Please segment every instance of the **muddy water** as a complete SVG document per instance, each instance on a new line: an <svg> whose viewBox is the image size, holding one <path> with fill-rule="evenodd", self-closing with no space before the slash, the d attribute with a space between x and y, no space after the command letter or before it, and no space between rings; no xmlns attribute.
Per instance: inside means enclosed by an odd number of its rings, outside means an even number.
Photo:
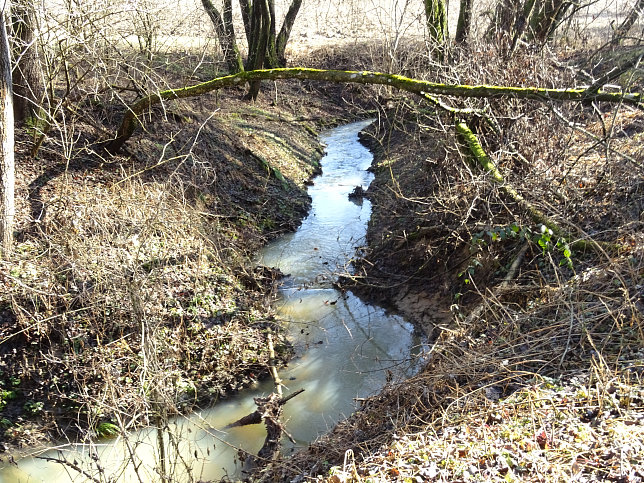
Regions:
<svg viewBox="0 0 644 483"><path fill-rule="evenodd" d="M289 275L281 291L280 312L290 321L289 330L298 355L280 374L286 385L285 394L301 388L306 390L285 405L286 428L296 441L296 447L305 445L356 409L358 399L380 390L387 378L403 376L413 370L413 361L419 345L411 326L399 317L385 314L382 309L365 304L350 293L342 294L330 285L336 273L346 268L357 247L362 244L371 210L368 199L359 204L348 200L348 194L357 186L367 187L373 176L366 171L371 162L371 155L358 141L357 133L370 123L365 121L333 129L321 135L328 151L322 161L323 173L309 190L313 202L311 212L297 232L286 236L266 248L257 263L278 268ZM171 422L171 437L164 435L167 473L172 473L174 481L217 480L226 475L240 475L241 464L236 457L238 447L254 454L261 446L266 433L262 425L249 426L223 431L224 426L255 410L253 397L272 392L272 383L267 381L212 408ZM86 471L84 475L70 467L32 457L23 458L15 465L0 468L0 482L56 482L106 480L142 482L160 481L157 432L149 428L102 444L65 446L37 455L43 457L66 459ZM131 454L137 455L138 465L127 464Z"/></svg>

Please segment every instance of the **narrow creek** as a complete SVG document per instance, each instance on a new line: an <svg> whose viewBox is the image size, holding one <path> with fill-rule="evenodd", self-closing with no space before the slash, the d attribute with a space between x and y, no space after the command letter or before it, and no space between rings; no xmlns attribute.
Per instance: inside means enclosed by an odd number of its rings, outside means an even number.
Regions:
<svg viewBox="0 0 644 483"><path fill-rule="evenodd" d="M363 243L371 208L369 201L353 202L347 196L357 186L368 187L373 175L366 171L372 160L372 154L358 142L358 133L372 121L361 121L330 130L322 134L321 139L327 146L326 153L321 161L323 172L309 189L312 200L311 211L298 230L269 245L258 258L259 264L279 268L288 275L280 291L279 311L289 322L289 335L296 348L296 358L279 373L287 388L284 394L303 388L304 392L287 403L284 410L286 428L296 441L295 449L306 445L356 409L356 400L378 392L389 377L403 376L413 372L421 341L415 336L411 325L398 316L386 314L383 309L366 304L350 293L341 293L332 287L335 274L346 269L358 246ZM223 431L219 429L255 410L253 398L273 391L272 381L268 380L210 408L172 422L170 433L174 435L165 442L168 467L175 481L218 480L225 476L239 476L238 447L255 454L264 442L265 432L263 425L246 426ZM157 434L154 429L144 429L124 438L98 442L92 445L70 444L19 460L16 465L0 465L0 482L48 482L89 481L90 476L100 481L160 481L156 468L158 459ZM87 471L84 475L67 466L45 461L37 456L66 459ZM138 467L128 463L130 454L137 454Z"/></svg>

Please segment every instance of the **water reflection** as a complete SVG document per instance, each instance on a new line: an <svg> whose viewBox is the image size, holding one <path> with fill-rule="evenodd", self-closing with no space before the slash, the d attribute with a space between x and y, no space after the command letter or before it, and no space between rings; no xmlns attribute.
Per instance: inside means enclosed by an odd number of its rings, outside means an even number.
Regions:
<svg viewBox="0 0 644 483"><path fill-rule="evenodd" d="M286 385L285 395L303 387L305 391L286 404L283 411L287 431L293 436L298 446L304 446L356 409L355 399L375 393L384 385L388 372L401 375L412 370L408 361L419 345L411 326L398 316L387 315L382 309L365 304L350 293L342 293L330 287L335 272L343 269L363 241L371 209L368 199L361 204L351 202L347 196L357 186L367 187L373 176L366 171L371 162L371 154L358 142L357 133L368 125L368 121L344 126L327 132L321 137L328 147L322 162L323 173L309 190L313 202L311 212L297 232L282 238L265 249L258 263L277 267L289 274L281 294L280 311L290 322L289 330L298 355L280 374ZM175 481L217 480L225 475L237 475L242 466L237 457L239 448L255 454L263 443L265 431L262 425L240 427L222 431L225 426L255 410L253 398L272 392L272 381L266 381L253 388L210 409L172 421L170 435L165 434L166 466L173 472ZM106 444L93 446L71 445L44 453L43 457L64 458L86 471L83 475L71 468L34 458L23 458L17 465L0 469L0 482L55 482L105 480L153 482L160 481L157 431L148 429L134 433L126 440L119 438ZM132 453L140 463L137 467L124 464Z"/></svg>

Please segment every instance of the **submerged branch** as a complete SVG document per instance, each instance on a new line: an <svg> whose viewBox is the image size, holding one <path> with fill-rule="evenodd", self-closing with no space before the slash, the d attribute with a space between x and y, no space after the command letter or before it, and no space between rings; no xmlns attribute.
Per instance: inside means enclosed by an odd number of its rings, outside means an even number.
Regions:
<svg viewBox="0 0 644 483"><path fill-rule="evenodd" d="M255 424L258 424L262 422L262 413L258 410L257 410L241 418L236 421L225 426L222 430L227 430L232 428L237 427ZM278 402L280 406L284 404L296 396L302 393L305 389L302 388L285 397L281 398Z"/></svg>

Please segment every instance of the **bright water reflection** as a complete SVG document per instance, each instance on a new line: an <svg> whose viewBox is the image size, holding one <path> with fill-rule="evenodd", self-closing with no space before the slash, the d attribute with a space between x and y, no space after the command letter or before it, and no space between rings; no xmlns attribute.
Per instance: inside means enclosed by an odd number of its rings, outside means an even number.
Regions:
<svg viewBox="0 0 644 483"><path fill-rule="evenodd" d="M298 355L280 374L289 391L304 388L304 392L286 404L284 412L287 429L300 447L305 445L356 409L355 398L365 397L380 389L388 376L404 375L412 370L410 359L420 342L414 337L412 327L399 317L385 314L382 309L365 304L350 293L343 294L332 288L333 273L344 268L363 240L371 208L369 202L355 203L348 200L348 194L358 185L367 187L373 176L366 171L371 162L371 154L358 142L357 133L370 123L366 121L334 129L321 136L328 149L322 161L323 173L309 190L313 202L311 212L297 232L282 238L265 249L258 263L278 267L289 275L282 291L281 313L290 320L290 333ZM172 422L172 442L165 436L168 463L177 481L216 480L227 474L233 475L241 468L235 461L238 447L254 454L261 446L266 433L262 425L249 426L223 431L217 430L255 410L253 398L272 392L272 381L266 381L256 387L200 413ZM43 481L49 482L88 481L89 475L103 481L110 477L120 481L159 481L156 430L144 430L131 435L126 442L120 438L107 444L93 447L67 446L57 451L49 451L42 456L57 457L62 455L84 467L89 474L81 475L72 469L33 458L25 458L16 465L0 469L0 481L12 482ZM138 469L122 463L134 452L142 462ZM98 463L89 456L93 451L98 455ZM97 470L98 464L105 470L103 474Z"/></svg>

